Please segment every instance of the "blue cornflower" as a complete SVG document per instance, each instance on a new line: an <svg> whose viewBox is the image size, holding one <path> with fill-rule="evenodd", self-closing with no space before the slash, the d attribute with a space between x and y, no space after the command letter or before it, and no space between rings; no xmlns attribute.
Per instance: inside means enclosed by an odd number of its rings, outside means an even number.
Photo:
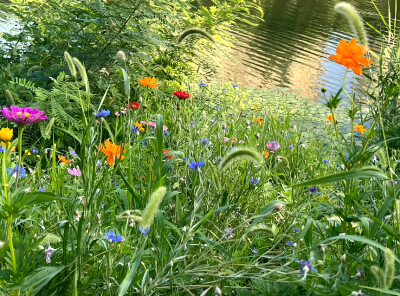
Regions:
<svg viewBox="0 0 400 296"><path fill-rule="evenodd" d="M293 228L293 232L295 233L299 233L300 231L300 229L298 228Z"/></svg>
<svg viewBox="0 0 400 296"><path fill-rule="evenodd" d="M308 259L310 260L297 260L296 262L300 264L300 272L303 273L311 271L318 272L313 266L311 262L314 259L312 258Z"/></svg>
<svg viewBox="0 0 400 296"><path fill-rule="evenodd" d="M203 87L207 85L206 83L202 82L201 83L200 81L199 86L203 86Z"/></svg>
<svg viewBox="0 0 400 296"><path fill-rule="evenodd" d="M40 187L37 189L41 192L45 192L45 189L42 187Z"/></svg>
<svg viewBox="0 0 400 296"><path fill-rule="evenodd" d="M220 106L216 106L215 109L217 110L221 110L222 107Z"/></svg>
<svg viewBox="0 0 400 296"><path fill-rule="evenodd" d="M146 228L144 230L140 224L139 229L139 233L140 231L143 235L147 235L149 233L150 229Z"/></svg>
<svg viewBox="0 0 400 296"><path fill-rule="evenodd" d="M2 152L8 152L8 150L7 150L2 146L0 146L0 152L4 153Z"/></svg>
<svg viewBox="0 0 400 296"><path fill-rule="evenodd" d="M253 254L255 255L259 254L258 250L254 247L252 250Z"/></svg>
<svg viewBox="0 0 400 296"><path fill-rule="evenodd" d="M13 169L10 167L6 169L9 173L8 175L16 178L17 173L18 169L18 166L17 166ZM26 171L22 166L19 170L19 177L21 178L26 176Z"/></svg>
<svg viewBox="0 0 400 296"><path fill-rule="evenodd" d="M232 87L235 88L239 87L239 85L234 83L232 83Z"/></svg>
<svg viewBox="0 0 400 296"><path fill-rule="evenodd" d="M220 90L223 92L226 92L227 90L228 89L224 88Z"/></svg>
<svg viewBox="0 0 400 296"><path fill-rule="evenodd" d="M255 185L259 184L260 180L260 178L259 177L253 178L255 177L251 177L250 182L251 184Z"/></svg>
<svg viewBox="0 0 400 296"><path fill-rule="evenodd" d="M285 137L288 138L291 136L288 134L286 134Z"/></svg>
<svg viewBox="0 0 400 296"><path fill-rule="evenodd" d="M210 119L210 124L213 125L215 125L217 121L217 119L212 119L211 121Z"/></svg>
<svg viewBox="0 0 400 296"><path fill-rule="evenodd" d="M69 150L69 154L74 157L75 156L77 156L77 153L73 150Z"/></svg>
<svg viewBox="0 0 400 296"><path fill-rule="evenodd" d="M35 147L34 146L31 150L31 152L35 154L39 153L39 150Z"/></svg>
<svg viewBox="0 0 400 296"><path fill-rule="evenodd" d="M98 117L106 117L110 115L110 110L105 110L103 109L95 115Z"/></svg>
<svg viewBox="0 0 400 296"><path fill-rule="evenodd" d="M106 205L105 201L104 203L103 201L101 204L102 209L104 209Z"/></svg>
<svg viewBox="0 0 400 296"><path fill-rule="evenodd" d="M326 164L329 164L329 160L327 159L323 159L322 162Z"/></svg>
<svg viewBox="0 0 400 296"><path fill-rule="evenodd" d="M225 132L229 132L229 129L227 128L224 129Z"/></svg>
<svg viewBox="0 0 400 296"><path fill-rule="evenodd" d="M132 129L132 133L136 133L139 132L139 128L136 126Z"/></svg>
<svg viewBox="0 0 400 296"><path fill-rule="evenodd" d="M290 149L294 149L294 145L292 144L287 147Z"/></svg>
<svg viewBox="0 0 400 296"><path fill-rule="evenodd" d="M184 157L183 156L182 161L186 161L186 159L188 158Z"/></svg>
<svg viewBox="0 0 400 296"><path fill-rule="evenodd" d="M194 161L193 161L189 163L189 168L191 169L195 169L200 168L200 167L205 165L205 162L204 161L200 161L197 163Z"/></svg>
<svg viewBox="0 0 400 296"><path fill-rule="evenodd" d="M170 135L170 132L167 130L165 130L164 133L166 135Z"/></svg>
<svg viewBox="0 0 400 296"><path fill-rule="evenodd" d="M288 241L287 240L286 245L290 247L294 246L295 243L292 241Z"/></svg>
<svg viewBox="0 0 400 296"><path fill-rule="evenodd" d="M313 186L309 188L309 191L311 195L315 195L313 194L317 193L318 189L317 191L317 187Z"/></svg>
<svg viewBox="0 0 400 296"><path fill-rule="evenodd" d="M114 231L110 231L112 232L107 232L106 235L106 239L111 242L113 242L111 243L117 242L119 243L123 241L123 238L121 234L118 235L118 237Z"/></svg>
<svg viewBox="0 0 400 296"><path fill-rule="evenodd" d="M393 185L397 185L398 183L398 181L396 180L394 180L392 181Z"/></svg>

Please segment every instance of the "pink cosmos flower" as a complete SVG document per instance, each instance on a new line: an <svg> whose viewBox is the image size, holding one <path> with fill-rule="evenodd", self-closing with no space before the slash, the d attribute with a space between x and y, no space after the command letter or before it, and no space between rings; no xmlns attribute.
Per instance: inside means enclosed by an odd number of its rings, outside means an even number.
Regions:
<svg viewBox="0 0 400 296"><path fill-rule="evenodd" d="M271 151L276 151L280 148L280 144L276 141L272 141L267 143L267 148Z"/></svg>
<svg viewBox="0 0 400 296"><path fill-rule="evenodd" d="M144 127L145 125L146 127L147 123L146 121L140 121L140 125L141 123Z"/></svg>
<svg viewBox="0 0 400 296"><path fill-rule="evenodd" d="M224 137L224 142L228 142L230 139L228 137Z"/></svg>
<svg viewBox="0 0 400 296"><path fill-rule="evenodd" d="M77 168L72 168L74 169L67 168L68 173L71 175L75 176L80 177L82 174L79 168L79 167Z"/></svg>
<svg viewBox="0 0 400 296"><path fill-rule="evenodd" d="M156 127L156 123L154 122L148 122L148 125L151 127Z"/></svg>
<svg viewBox="0 0 400 296"><path fill-rule="evenodd" d="M33 109L29 107L23 108L21 108L17 106L11 106L10 109L8 107L4 107L0 111L1 115L0 116L2 116L8 120L16 123L22 125L27 125L35 123L43 120L48 118L47 116L43 116L44 112L45 111L39 111L37 108Z"/></svg>
<svg viewBox="0 0 400 296"><path fill-rule="evenodd" d="M163 127L163 132L167 132L168 130L168 128L165 124Z"/></svg>

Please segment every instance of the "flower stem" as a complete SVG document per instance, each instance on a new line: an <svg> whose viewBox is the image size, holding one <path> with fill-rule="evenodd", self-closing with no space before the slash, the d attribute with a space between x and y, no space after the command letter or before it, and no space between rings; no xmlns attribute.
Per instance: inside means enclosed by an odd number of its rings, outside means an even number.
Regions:
<svg viewBox="0 0 400 296"><path fill-rule="evenodd" d="M18 182L21 168L22 158L22 138L23 132L25 127L23 125L19 125L18 128L18 154L19 154L17 170L16 175L15 190L17 190Z"/></svg>

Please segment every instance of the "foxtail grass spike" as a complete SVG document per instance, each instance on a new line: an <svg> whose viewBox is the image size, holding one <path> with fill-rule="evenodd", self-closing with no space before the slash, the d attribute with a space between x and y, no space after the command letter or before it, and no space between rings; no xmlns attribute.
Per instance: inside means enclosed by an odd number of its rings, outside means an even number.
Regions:
<svg viewBox="0 0 400 296"><path fill-rule="evenodd" d="M5 92L6 96L10 102L11 104L15 104L15 101L13 96L11 92L10 93L10 89L9 91L7 88Z"/></svg>
<svg viewBox="0 0 400 296"><path fill-rule="evenodd" d="M166 193L167 189L164 187L160 187L155 191L154 191L149 200L142 214L142 219L141 228L142 228L144 232L146 229L149 230L154 220L155 215Z"/></svg>
<svg viewBox="0 0 400 296"><path fill-rule="evenodd" d="M363 21L361 17L357 11L354 6L346 2L340 2L335 5L335 10L339 13L343 14L347 19L353 31L358 37L359 40L362 45L368 46L368 40L365 28L364 27Z"/></svg>
<svg viewBox="0 0 400 296"><path fill-rule="evenodd" d="M229 167L237 160L246 159L258 164L262 163L263 161L262 155L257 151L250 148L242 148L231 152L227 155L224 157L219 166L220 170L224 170Z"/></svg>
<svg viewBox="0 0 400 296"><path fill-rule="evenodd" d="M73 61L71 56L68 52L64 52L64 56L69 68L71 74L75 79L77 76L77 72Z"/></svg>
<svg viewBox="0 0 400 296"><path fill-rule="evenodd" d="M385 289L390 289L390 288L392 284L395 273L395 261L393 252L388 248L386 248L385 253Z"/></svg>
<svg viewBox="0 0 400 296"><path fill-rule="evenodd" d="M384 272L379 267L375 265L376 266L372 266L370 270L375 277L378 282L380 287L384 287L385 285L385 281Z"/></svg>
<svg viewBox="0 0 400 296"><path fill-rule="evenodd" d="M190 28L181 33L181 34L178 38L178 43L180 43L184 40L189 36L192 35L197 34L201 35L207 39L213 42L215 42L211 35L209 34L205 31L199 28Z"/></svg>
<svg viewBox="0 0 400 296"><path fill-rule="evenodd" d="M76 58L75 57L72 59L75 65L77 66L80 73L81 77L86 89L86 91L89 95L90 91L89 84L87 73L85 68L81 62Z"/></svg>

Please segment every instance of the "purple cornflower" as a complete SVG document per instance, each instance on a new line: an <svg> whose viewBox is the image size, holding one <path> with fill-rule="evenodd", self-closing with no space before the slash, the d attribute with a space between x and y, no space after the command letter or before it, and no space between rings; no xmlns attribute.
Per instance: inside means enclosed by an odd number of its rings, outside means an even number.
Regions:
<svg viewBox="0 0 400 296"><path fill-rule="evenodd" d="M297 260L296 262L300 264L300 272L303 273L311 271L318 272L313 266L311 262L314 259L312 258L308 259L310 260Z"/></svg>
<svg viewBox="0 0 400 296"><path fill-rule="evenodd" d="M255 255L259 254L258 250L254 247L252 250L253 254Z"/></svg>
<svg viewBox="0 0 400 296"><path fill-rule="evenodd" d="M98 117L106 117L110 115L110 110L107 110L103 109L95 115Z"/></svg>
<svg viewBox="0 0 400 296"><path fill-rule="evenodd" d="M140 226L139 224L139 233L140 231L143 235L147 235L149 233L150 229L148 228L143 229L141 224Z"/></svg>
<svg viewBox="0 0 400 296"><path fill-rule="evenodd" d="M239 85L234 83L232 83L232 87L235 88L239 87Z"/></svg>
<svg viewBox="0 0 400 296"><path fill-rule="evenodd" d="M77 153L73 150L69 150L69 154L72 156L77 156Z"/></svg>
<svg viewBox="0 0 400 296"><path fill-rule="evenodd" d="M276 141L271 141L267 143L267 148L271 151L276 151L280 148L280 144Z"/></svg>
<svg viewBox="0 0 400 296"><path fill-rule="evenodd" d="M318 189L317 191L317 187L313 186L309 188L309 191L311 195L315 195L313 194L317 193Z"/></svg>
<svg viewBox="0 0 400 296"><path fill-rule="evenodd" d="M203 146L207 146L205 145L209 144L209 140L206 138L202 139L199 141Z"/></svg>
<svg viewBox="0 0 400 296"><path fill-rule="evenodd" d="M200 161L197 163L194 161L193 161L189 163L189 168L191 169L195 169L200 168L200 167L205 165L205 162L204 161Z"/></svg>
<svg viewBox="0 0 400 296"><path fill-rule="evenodd" d="M44 253L45 259L47 264L50 264L51 262L51 257L55 251L57 249L55 249L50 246L49 247L47 250L46 249Z"/></svg>
<svg viewBox="0 0 400 296"><path fill-rule="evenodd" d="M254 185L258 185L260 181L260 178L259 177L253 178L255 177L251 177L250 182L250 183Z"/></svg>
<svg viewBox="0 0 400 296"><path fill-rule="evenodd" d="M43 115L45 111L39 111L37 108L33 109L29 108L31 107L21 108L17 106L11 106L10 109L7 107L3 107L3 108L0 112L4 118L20 125L27 125L31 124L47 119L48 117Z"/></svg>
<svg viewBox="0 0 400 296"><path fill-rule="evenodd" d="M287 147L290 149L294 149L294 145L292 144Z"/></svg>
<svg viewBox="0 0 400 296"><path fill-rule="evenodd" d="M42 187L40 187L37 189L41 192L45 192L45 189Z"/></svg>
<svg viewBox="0 0 400 296"><path fill-rule="evenodd" d="M39 153L39 150L35 147L34 146L31 150L31 152L35 154Z"/></svg>
<svg viewBox="0 0 400 296"><path fill-rule="evenodd" d="M120 243L121 242L123 241L123 238L121 234L118 235L118 237L114 231L110 231L112 232L107 232L105 237L106 237L107 240L113 243L116 242Z"/></svg>
<svg viewBox="0 0 400 296"><path fill-rule="evenodd" d="M82 173L79 168L79 167L75 168L72 169L68 168L67 169L67 170L70 175L79 177L83 174Z"/></svg>
<svg viewBox="0 0 400 296"><path fill-rule="evenodd" d="M227 237L227 239L229 239L233 238L234 234L233 236L233 229L229 227L225 229L225 234Z"/></svg>

